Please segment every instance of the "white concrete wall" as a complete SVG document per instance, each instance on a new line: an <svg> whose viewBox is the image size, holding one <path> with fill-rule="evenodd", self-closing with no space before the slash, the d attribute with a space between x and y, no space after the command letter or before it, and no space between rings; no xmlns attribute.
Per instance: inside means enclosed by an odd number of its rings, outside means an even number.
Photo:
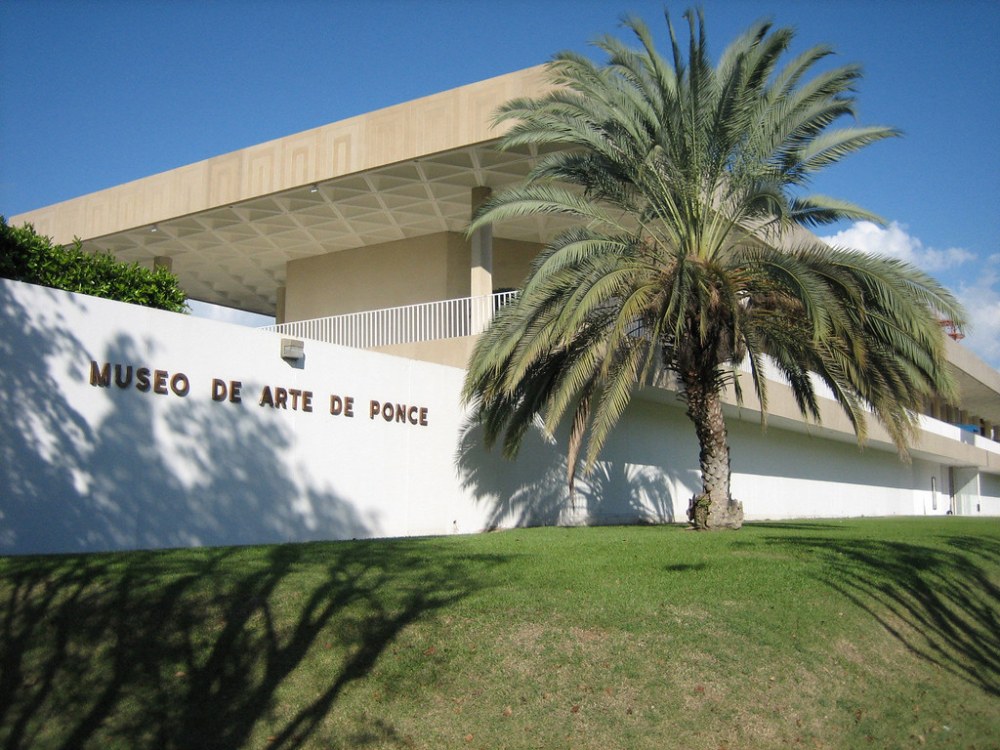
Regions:
<svg viewBox="0 0 1000 750"><path fill-rule="evenodd" d="M862 449L855 443L832 441L802 433L771 429L762 434L757 423L729 420L732 444L733 494L743 501L747 514L755 518L830 517L888 515L945 515L949 508L947 467L919 459L904 464L896 454L867 447ZM932 494L932 476L938 492L936 509Z"/></svg>
<svg viewBox="0 0 1000 750"><path fill-rule="evenodd" d="M461 421L458 399L462 370L307 342L303 366L293 366L279 357L279 335L0 280L0 420L0 552L62 551L445 533L453 530L454 508L471 505L458 487L454 465L456 425ZM140 391L135 388L101 387L90 384L91 361L123 364L183 374L191 385L187 396ZM427 408L426 426L369 419L369 399ZM259 405L263 386L312 391L312 412ZM242 382L242 402L212 401L212 379ZM353 418L330 415L330 395L355 397ZM474 531L476 514L465 514L457 530Z"/></svg>
<svg viewBox="0 0 1000 750"><path fill-rule="evenodd" d="M232 544L464 532L523 524L684 521L688 499L698 486L697 445L683 411L661 393L637 399L607 447L604 460L592 476L580 480L573 503L567 501L562 445L532 434L516 464L482 450L479 430L469 428L458 398L463 370L306 341L304 361L292 365L279 357L279 335L0 280L0 554ZM755 421L731 421L734 494L743 501L749 518L940 513L947 511L947 468L924 460L902 465L893 454L775 429L762 435ZM426 425L370 418L369 401L388 402L426 409ZM260 404L265 386L312 393L311 412ZM91 363L133 367L129 387L91 385ZM1000 514L1000 481L984 473L981 513ZM242 382L240 403L213 400L213 380ZM354 397L354 417L330 414L330 395ZM139 367L150 369L149 390L136 388ZM931 511L930 476L940 488L938 511ZM163 371L164 394L155 393L156 371Z"/></svg>
<svg viewBox="0 0 1000 750"><path fill-rule="evenodd" d="M996 516L1000 516L1000 476L994 474L980 473L980 504L979 513L983 515Z"/></svg>

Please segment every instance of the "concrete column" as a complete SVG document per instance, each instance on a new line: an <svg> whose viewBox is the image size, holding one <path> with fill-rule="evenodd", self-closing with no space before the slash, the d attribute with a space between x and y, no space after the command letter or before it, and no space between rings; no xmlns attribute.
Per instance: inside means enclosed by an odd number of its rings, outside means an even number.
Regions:
<svg viewBox="0 0 1000 750"><path fill-rule="evenodd" d="M489 296L492 292L492 226L486 225L476 230L471 237L470 282L470 296L474 298L470 323L472 335L485 331L492 319L493 311L492 300ZM492 194L490 187L478 186L472 189L471 200L472 216Z"/></svg>
<svg viewBox="0 0 1000 750"><path fill-rule="evenodd" d="M286 290L286 286L278 286L276 294L276 304L275 321L277 325L285 322L285 310Z"/></svg>
<svg viewBox="0 0 1000 750"><path fill-rule="evenodd" d="M172 273L172 258L167 256L155 256L153 260L153 269L155 270L164 269Z"/></svg>
<svg viewBox="0 0 1000 750"><path fill-rule="evenodd" d="M474 297L492 294L492 227L488 225L475 231L471 238L471 262L470 295ZM471 200L471 206L473 215L483 203L489 199L492 193L491 187L479 186L472 189Z"/></svg>

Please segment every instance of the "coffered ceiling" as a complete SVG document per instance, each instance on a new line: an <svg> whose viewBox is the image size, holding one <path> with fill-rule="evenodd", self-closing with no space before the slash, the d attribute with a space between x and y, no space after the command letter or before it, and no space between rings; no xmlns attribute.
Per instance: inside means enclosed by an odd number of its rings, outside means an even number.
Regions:
<svg viewBox="0 0 1000 750"><path fill-rule="evenodd" d="M501 153L490 144L480 144L300 187L87 240L84 244L88 249L109 251L124 260L151 266L155 257L167 257L190 298L266 314L274 314L278 288L284 284L286 263L297 259L443 231L464 232L470 219L472 187L485 186L498 189L523 179L537 158L532 152ZM537 217L505 223L494 230L498 237L541 242L566 224L551 217Z"/></svg>

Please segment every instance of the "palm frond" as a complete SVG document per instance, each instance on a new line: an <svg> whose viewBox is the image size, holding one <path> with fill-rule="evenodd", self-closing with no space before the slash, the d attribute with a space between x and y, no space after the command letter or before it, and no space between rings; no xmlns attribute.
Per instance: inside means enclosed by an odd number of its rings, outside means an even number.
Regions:
<svg viewBox="0 0 1000 750"><path fill-rule="evenodd" d="M821 419L823 392L833 397L863 442L870 418L880 422L903 454L916 426L915 411L931 394L953 395L938 317L964 322L965 314L949 291L911 265L803 239L804 227L878 217L846 200L802 194L815 174L870 145L900 135L895 128L838 124L854 115L861 68L853 64L817 69L833 52L827 45L812 46L787 60L794 33L761 20L727 46L714 67L709 59L705 19L700 11L685 12L686 34L679 34L665 10L669 49L661 56L646 25L634 16L622 19L632 43L607 35L596 42L603 64L575 52L558 53L547 67L553 89L543 97L514 99L498 109L494 122L507 126L500 148L532 147L542 154L522 184L498 192L474 215L470 228L553 214L573 219L576 226L555 236L535 260L518 300L500 311L473 351L462 396L482 423L487 444L502 443L505 454L513 455L530 428L539 423L552 435L569 422L568 481L572 484L579 464L590 470L637 389L649 384L655 371L673 374L701 441L725 432L724 423L706 426L706 398L722 421L718 398L727 385L743 400L743 362L766 419L770 373L786 384L804 419Z"/></svg>

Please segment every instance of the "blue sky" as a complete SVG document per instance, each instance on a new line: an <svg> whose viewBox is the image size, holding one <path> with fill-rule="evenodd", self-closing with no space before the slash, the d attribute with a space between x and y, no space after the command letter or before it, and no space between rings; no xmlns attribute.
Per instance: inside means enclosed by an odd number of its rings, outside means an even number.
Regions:
<svg viewBox="0 0 1000 750"><path fill-rule="evenodd" d="M315 2L304 0L132 2L49 0L4 0L0 5L0 212L8 216L371 110L540 63L562 48L588 52L587 42L602 33L619 33L618 20L627 11L643 17L663 43L662 2L630 1L424 0ZM913 260L951 287L966 304L974 327L965 342L996 368L1000 365L1000 3L992 0L841 2L704 2L710 43L717 53L752 21L763 16L796 28L799 48L827 42L838 51L837 61L861 62L867 71L859 91L859 121L899 127L906 136L876 145L827 173L813 185L816 191L850 199L884 216L889 226L838 226L823 234L867 250L879 250ZM667 3L677 21L687 5Z"/></svg>

